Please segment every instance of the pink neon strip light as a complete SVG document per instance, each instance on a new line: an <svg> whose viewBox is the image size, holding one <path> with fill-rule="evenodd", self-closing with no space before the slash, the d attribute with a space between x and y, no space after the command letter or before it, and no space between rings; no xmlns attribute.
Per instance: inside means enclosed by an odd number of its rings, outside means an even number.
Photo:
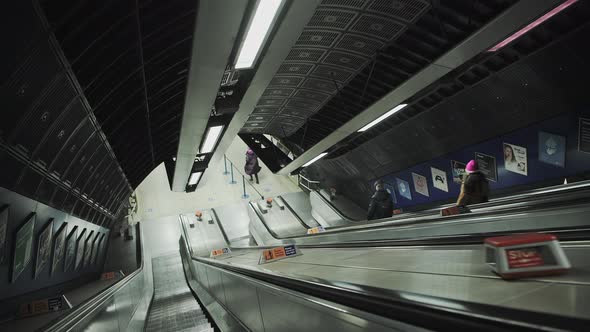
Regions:
<svg viewBox="0 0 590 332"><path fill-rule="evenodd" d="M518 31L511 35L488 50L488 52L494 52L505 46L534 28L555 15L567 8L579 0L567 0L561 4L537 19Z"/></svg>

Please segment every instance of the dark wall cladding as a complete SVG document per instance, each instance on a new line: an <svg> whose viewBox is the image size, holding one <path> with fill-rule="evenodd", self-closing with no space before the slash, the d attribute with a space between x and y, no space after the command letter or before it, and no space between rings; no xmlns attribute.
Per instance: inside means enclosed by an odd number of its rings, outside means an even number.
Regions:
<svg viewBox="0 0 590 332"><path fill-rule="evenodd" d="M107 228L96 225L0 187L0 227L6 227L5 238L0 238L0 303L0 315L7 312L14 313L15 307L5 308L3 300L70 281L81 277L90 276L97 278L105 261L110 232ZM67 252L55 252L56 246L65 245L67 250L68 241L77 241L83 230L86 230L84 241L88 240L87 236L93 231L93 237L84 245L83 250L89 250L90 255L87 262L82 261L77 268L74 260L73 266L65 266ZM34 227L30 237L21 237L24 241L17 242L18 233L28 221L30 217L34 217ZM30 250L30 259L21 261L27 262L22 270L14 267L21 259L15 259L15 253L24 252ZM44 231L48 231L52 238L46 242L40 240ZM60 238L61 232L65 232L65 238ZM26 245L28 238L31 242L30 246Z"/></svg>
<svg viewBox="0 0 590 332"><path fill-rule="evenodd" d="M112 222L120 204L112 204L106 198L112 196L112 188L127 188L127 194L131 192L130 187L101 132L93 115L67 67L52 34L45 29L31 1L14 1L5 5L0 16L3 44L8 51L0 53L0 99L2 110L0 117L0 162L2 166L0 177L0 186L9 189L83 219L92 218L94 222L108 227ZM97 182L108 175L108 186L96 186Z"/></svg>

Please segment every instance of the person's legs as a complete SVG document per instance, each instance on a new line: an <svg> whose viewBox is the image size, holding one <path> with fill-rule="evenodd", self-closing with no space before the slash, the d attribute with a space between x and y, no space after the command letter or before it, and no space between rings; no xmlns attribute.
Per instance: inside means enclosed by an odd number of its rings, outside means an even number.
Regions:
<svg viewBox="0 0 590 332"><path fill-rule="evenodd" d="M259 184L259 180L258 173L255 174L256 179L256 183Z"/></svg>
<svg viewBox="0 0 590 332"><path fill-rule="evenodd" d="M251 173L250 175L250 179L248 180L253 181L253 177Z"/></svg>

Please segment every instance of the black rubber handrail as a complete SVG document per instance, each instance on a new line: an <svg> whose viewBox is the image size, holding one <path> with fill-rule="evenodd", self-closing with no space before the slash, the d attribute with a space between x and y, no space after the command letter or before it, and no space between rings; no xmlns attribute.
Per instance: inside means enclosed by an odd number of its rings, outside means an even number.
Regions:
<svg viewBox="0 0 590 332"><path fill-rule="evenodd" d="M400 220L381 220L377 223L357 223L353 225L341 226L329 228L327 232L305 235L297 235L280 237L270 229L256 209L254 209L257 213L261 222L273 237L278 240L294 239L309 236L328 236L341 233L354 232L359 230L378 229L416 225L423 225L427 223L433 223L444 220L445 221L469 219L475 217L498 216L532 210L543 210L558 206L560 207L576 205L586 205L590 194L590 189L586 188L582 195L578 192L561 193L562 195L575 196L572 198L564 199L564 197L550 197L543 199L539 199L528 202L520 202L511 204L521 204L517 207L512 206L508 203L489 210L477 211L470 213L448 216L441 216L439 217L435 214L426 215L421 218L417 216Z"/></svg>
<svg viewBox="0 0 590 332"><path fill-rule="evenodd" d="M230 265L214 259L196 257L192 257L192 260L246 277L318 298L412 325L434 330L497 331L537 331L541 328L545 331L569 331L582 330L590 325L590 320L586 319L565 317L553 314L535 312L456 300L441 298L402 291L391 290L344 282L338 282L322 279L303 276L294 277L280 274L267 270L263 272L234 263Z"/></svg>
<svg viewBox="0 0 590 332"><path fill-rule="evenodd" d="M142 246L137 247L141 250L141 262L139 268L107 288L104 289L94 296L88 299L65 314L48 323L42 328L40 330L48 332L57 331L68 331L77 324L92 315L106 303L113 296L141 273L143 273L145 256ZM140 224L136 223L136 232L137 242L142 241Z"/></svg>
<svg viewBox="0 0 590 332"><path fill-rule="evenodd" d="M278 196L278 198L282 201L284 205L299 222L303 227L307 229L311 228L310 226L305 223L302 219L294 210L291 206L282 196Z"/></svg>

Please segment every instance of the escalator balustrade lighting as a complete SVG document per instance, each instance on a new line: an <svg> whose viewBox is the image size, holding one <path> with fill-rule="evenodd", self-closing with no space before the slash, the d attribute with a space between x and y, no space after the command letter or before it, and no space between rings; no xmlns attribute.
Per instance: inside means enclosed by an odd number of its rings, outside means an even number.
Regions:
<svg viewBox="0 0 590 332"><path fill-rule="evenodd" d="M256 6L255 12L251 21L247 29L247 32L239 51L237 59L234 65L235 69L244 69L251 68L254 64L259 54L265 40L267 38L272 26L272 24L275 19L283 1L284 0L259 0Z"/></svg>
<svg viewBox="0 0 590 332"><path fill-rule="evenodd" d="M302 167L306 167L312 164L318 160L322 158L329 153L325 152L323 153L322 153L317 156L303 165Z"/></svg>
<svg viewBox="0 0 590 332"><path fill-rule="evenodd" d="M201 154L210 153L212 152L222 132L224 127L223 125L218 125L220 126L213 126L208 129L205 140L201 148L200 152Z"/></svg>
<svg viewBox="0 0 590 332"><path fill-rule="evenodd" d="M511 35L494 46L487 51L490 52L494 52L499 50L528 32L552 17L570 6L579 0L567 0L561 4L537 19Z"/></svg>
<svg viewBox="0 0 590 332"><path fill-rule="evenodd" d="M389 111L358 130L358 132L363 132L369 129L387 118L399 111L407 106L407 104L400 104L395 107Z"/></svg>

